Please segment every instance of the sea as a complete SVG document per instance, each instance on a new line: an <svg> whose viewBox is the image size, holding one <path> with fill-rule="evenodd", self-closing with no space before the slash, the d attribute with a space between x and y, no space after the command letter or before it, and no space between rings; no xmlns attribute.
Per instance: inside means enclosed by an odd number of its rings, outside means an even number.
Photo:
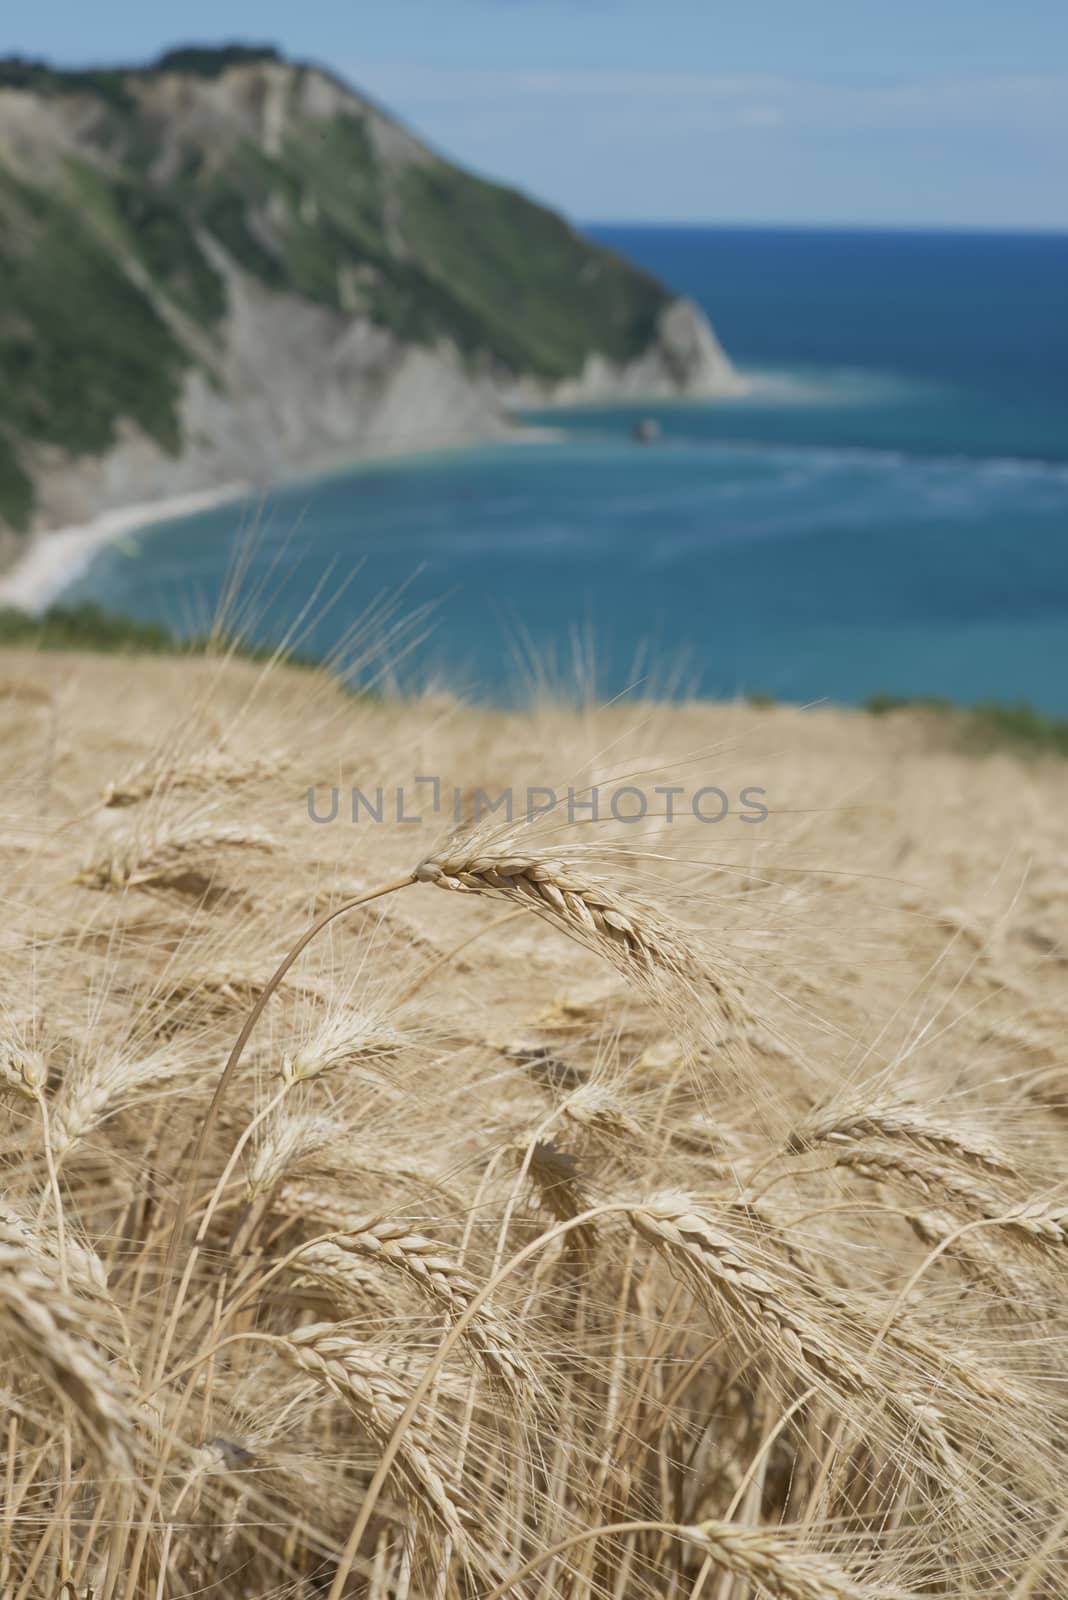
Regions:
<svg viewBox="0 0 1068 1600"><path fill-rule="evenodd" d="M749 387L739 399L559 411L527 419L540 430L522 443L393 460L282 487L255 507L226 506L144 531L102 551L63 595L199 634L223 611L255 639L335 661L356 678L409 688L444 687L491 702L513 703L537 692L586 696L769 696L786 701L860 703L879 694L1025 703L1068 715L1068 235L623 226L591 227L590 234L701 304ZM636 444L632 430L644 418L660 425L654 443Z"/></svg>

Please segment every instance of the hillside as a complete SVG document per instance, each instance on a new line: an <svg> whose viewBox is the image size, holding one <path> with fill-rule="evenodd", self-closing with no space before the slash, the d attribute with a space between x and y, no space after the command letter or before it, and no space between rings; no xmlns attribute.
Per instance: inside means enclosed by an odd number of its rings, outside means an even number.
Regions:
<svg viewBox="0 0 1068 1600"><path fill-rule="evenodd" d="M1064 1600L1068 1415L1064 862L1068 848L1068 764L946 748L929 717L738 705L538 707L527 715L345 694L324 673L214 657L128 659L8 650L0 663L5 914L0 954L0 1352L5 1388L4 1588L11 1594L116 1597L427 1596L852 1600ZM451 833L454 788L469 830L476 795L548 785L600 789L604 814ZM697 822L690 797L717 784L733 800L721 824ZM607 800L620 786L654 800L641 826L616 819ZM350 821L350 787L387 796L380 821ZM746 824L733 801L750 784L766 790L768 817ZM336 915L270 984L305 929ZM328 825L331 785L346 797Z"/></svg>
<svg viewBox="0 0 1068 1600"><path fill-rule="evenodd" d="M554 213L444 161L376 106L318 67L286 63L271 49L178 50L143 69L65 73L15 59L0 64L0 524L16 532L156 495L271 474L353 454L485 436L504 428L506 403L628 393L713 392L731 382L731 370L702 316L643 273L589 242Z"/></svg>

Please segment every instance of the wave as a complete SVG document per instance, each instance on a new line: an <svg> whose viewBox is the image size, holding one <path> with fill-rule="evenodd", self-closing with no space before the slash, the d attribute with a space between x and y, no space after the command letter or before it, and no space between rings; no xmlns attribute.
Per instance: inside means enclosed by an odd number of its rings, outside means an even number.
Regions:
<svg viewBox="0 0 1068 1600"><path fill-rule="evenodd" d="M777 407L832 408L914 403L921 398L930 401L946 397L949 391L946 386L929 379L908 378L896 373L857 368L741 368L739 374L745 386L742 391L716 403L720 409L773 405Z"/></svg>
<svg viewBox="0 0 1068 1600"><path fill-rule="evenodd" d="M757 455L785 464L817 466L829 470L859 466L890 468L908 467L931 476L948 472L978 474L992 479L1017 480L1032 478L1040 481L1068 485L1068 462L1029 457L989 456L959 452L941 454L880 447L771 442L757 438L722 439L676 434L666 440L665 444L709 451L726 456L733 454Z"/></svg>
<svg viewBox="0 0 1068 1600"><path fill-rule="evenodd" d="M781 464L828 471L859 466L886 468L909 467L929 475L948 471L980 474L992 480L1037 480L1053 484L1068 484L1068 460L1036 456L989 455L979 452L918 449L761 438L757 436L727 436L691 433L672 427L653 446L655 454L676 450L697 451L727 459L732 456L758 457ZM560 428L558 441L566 447L581 449L595 443L599 446L625 447L619 433L601 429L576 431ZM740 402L714 402L717 413Z"/></svg>

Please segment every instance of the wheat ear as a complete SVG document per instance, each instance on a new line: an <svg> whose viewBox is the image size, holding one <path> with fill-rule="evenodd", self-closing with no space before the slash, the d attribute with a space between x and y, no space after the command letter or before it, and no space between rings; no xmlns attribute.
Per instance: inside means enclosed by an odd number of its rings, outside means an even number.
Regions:
<svg viewBox="0 0 1068 1600"><path fill-rule="evenodd" d="M284 756L278 755L272 759L254 758L239 760L221 750L210 750L181 764L169 764L163 760L146 760L131 769L120 779L107 784L102 795L102 805L107 808L126 808L151 798L160 791L233 789L275 777L285 766Z"/></svg>
<svg viewBox="0 0 1068 1600"><path fill-rule="evenodd" d="M607 957L625 976L648 981L658 974L687 980L711 988L725 1017L740 1019L739 1003L723 982L652 909L623 899L608 885L562 861L544 854L482 849L470 843L423 860L414 871L416 881L452 891L490 895L530 909L569 935Z"/></svg>
<svg viewBox="0 0 1068 1600"><path fill-rule="evenodd" d="M268 853L275 849L274 841L263 830L247 827L221 827L213 829L179 829L159 832L155 837L127 839L110 852L89 862L74 880L79 885L96 891L118 891L161 884L210 861L222 851L251 850Z"/></svg>
<svg viewBox="0 0 1068 1600"><path fill-rule="evenodd" d="M0 1221L0 1327L27 1362L72 1405L99 1450L116 1472L130 1471L133 1442L132 1424L106 1359L83 1332L85 1320L76 1304L46 1272L46 1259L29 1249L21 1229Z"/></svg>
<svg viewBox="0 0 1068 1600"><path fill-rule="evenodd" d="M0 1043L0 1086L11 1090L35 1101L46 1085L48 1078L48 1069L46 1059L40 1051L31 1048L20 1039L10 1038Z"/></svg>
<svg viewBox="0 0 1068 1600"><path fill-rule="evenodd" d="M406 1223L371 1217L358 1222L335 1241L310 1245L295 1258L294 1266L320 1266L343 1276L347 1260L354 1255L370 1258L403 1274L439 1307L452 1317L460 1317L478 1294L477 1286L466 1277L440 1244L408 1229ZM465 1330L465 1339L485 1368L518 1400L532 1396L538 1386L535 1373L517 1345L515 1337L488 1303L483 1302Z"/></svg>
<svg viewBox="0 0 1068 1600"><path fill-rule="evenodd" d="M787 1281L775 1279L760 1260L744 1254L740 1241L718 1229L687 1197L670 1195L649 1201L629 1211L632 1224L692 1286L715 1311L733 1313L735 1332L755 1324L787 1365L809 1383L814 1377L838 1396L861 1397L874 1402L929 1440L940 1460L958 1470L936 1408L917 1394L883 1384L834 1338L825 1326L796 1303Z"/></svg>
<svg viewBox="0 0 1068 1600"><path fill-rule="evenodd" d="M746 1528L727 1521L709 1520L693 1525L677 1525L649 1520L610 1524L580 1531L539 1552L485 1596L483 1600L500 1600L542 1567L579 1546L603 1538L655 1533L683 1540L702 1550L710 1561L780 1600L913 1600L904 1590L855 1583L845 1572L822 1557L789 1545L778 1531L763 1527ZM690 1593L697 1595L701 1587L700 1580Z"/></svg>
<svg viewBox="0 0 1068 1600"><path fill-rule="evenodd" d="M961 1174L937 1167L925 1168L896 1152L858 1150L840 1153L835 1164L853 1171L862 1177L878 1183L889 1177L916 1189L929 1198L942 1198L994 1225L1002 1226L1037 1246L1058 1250L1068 1245L1068 1203L1051 1199L1033 1198L1027 1201L1007 1200Z"/></svg>
<svg viewBox="0 0 1068 1600"><path fill-rule="evenodd" d="M333 1323L299 1328L278 1341L278 1347L290 1361L352 1407L378 1442L389 1441L410 1400L410 1391L383 1362ZM436 1448L419 1424L411 1424L404 1434L399 1459L411 1482L440 1519L460 1550L466 1547L467 1540L459 1508L446 1483L449 1467L437 1456Z"/></svg>
<svg viewBox="0 0 1068 1600"><path fill-rule="evenodd" d="M165 1271L168 1276L174 1272L181 1241L192 1205L196 1185L210 1134L218 1117L226 1090L235 1073L256 1025L275 992L299 957L325 927L343 915L374 900L382 898L416 881L412 873L400 880L378 887L323 913L292 946L254 1001L219 1077L193 1147L183 1189L175 1211L165 1262ZM154 1375L161 1375L179 1321L198 1256L206 1236L211 1210L210 1205L202 1218L170 1311L167 1330L163 1332L163 1297L159 1297L151 1344L156 1350Z"/></svg>
<svg viewBox="0 0 1068 1600"><path fill-rule="evenodd" d="M790 1548L775 1531L764 1528L746 1528L720 1521L708 1521L679 1530L682 1536L701 1547L719 1565L784 1600L877 1600L890 1600L903 1592L854 1583L846 1574L823 1559L806 1551Z"/></svg>
<svg viewBox="0 0 1068 1600"><path fill-rule="evenodd" d="M869 1108L855 1113L845 1113L798 1132L790 1140L787 1147L791 1153L799 1153L809 1147L825 1143L850 1144L868 1140L900 1141L994 1175L1018 1180L1019 1174L1007 1157L992 1144L971 1137L962 1130L927 1117L921 1110L912 1107Z"/></svg>

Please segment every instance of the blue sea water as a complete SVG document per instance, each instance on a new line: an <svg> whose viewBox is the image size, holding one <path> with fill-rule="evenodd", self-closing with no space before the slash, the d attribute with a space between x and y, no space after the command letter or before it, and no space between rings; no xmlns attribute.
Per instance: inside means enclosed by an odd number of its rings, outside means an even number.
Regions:
<svg viewBox="0 0 1068 1600"><path fill-rule="evenodd" d="M509 700L538 678L603 692L764 693L795 700L859 701L876 692L1022 701L1068 714L1068 236L615 227L590 231L701 304L752 388L740 400L552 413L557 440L392 462L279 489L260 510L254 534L233 506L156 528L101 554L67 595L196 631L212 618L240 566L246 618L265 640L298 626L301 649L322 655L338 648L363 610L390 595L411 623L397 675L409 685L433 675L486 699ZM645 449L630 442L631 424L649 414L661 421L661 440Z"/></svg>

